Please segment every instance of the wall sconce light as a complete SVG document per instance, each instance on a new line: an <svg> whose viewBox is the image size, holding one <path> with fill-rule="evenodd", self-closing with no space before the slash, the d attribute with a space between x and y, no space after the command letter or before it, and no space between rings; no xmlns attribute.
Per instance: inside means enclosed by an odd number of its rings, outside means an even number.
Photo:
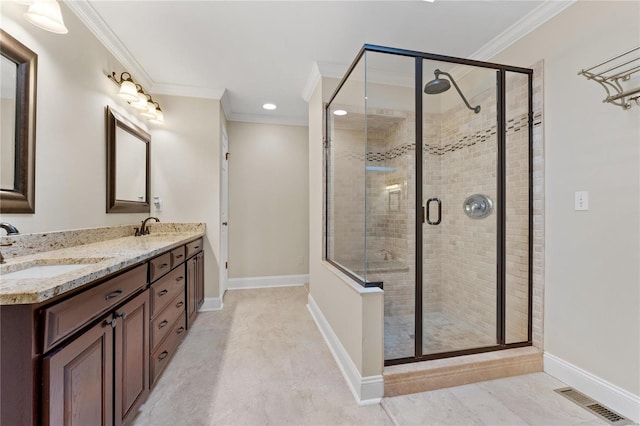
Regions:
<svg viewBox="0 0 640 426"><path fill-rule="evenodd" d="M155 103L156 109L156 116L155 118L150 120L150 122L158 124L160 124L164 123L164 120L163 113L158 103Z"/></svg>
<svg viewBox="0 0 640 426"><path fill-rule="evenodd" d="M24 15L25 19L32 24L38 27L51 32L59 34L64 34L68 33L68 30L64 24L61 11L60 6L56 0L33 0L29 2L20 2L25 4L29 4L29 9Z"/></svg>
<svg viewBox="0 0 640 426"><path fill-rule="evenodd" d="M144 91L141 85L136 84L129 72L121 72L119 79L115 72L106 75L108 78L120 87L118 96L128 102L131 107L139 111L140 115L152 122L158 124L164 123L164 116L159 104L153 101L152 97Z"/></svg>

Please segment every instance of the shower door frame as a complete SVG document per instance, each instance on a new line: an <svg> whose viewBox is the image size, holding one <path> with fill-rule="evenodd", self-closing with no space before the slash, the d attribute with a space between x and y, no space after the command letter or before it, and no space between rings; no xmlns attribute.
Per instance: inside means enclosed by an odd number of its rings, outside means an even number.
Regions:
<svg viewBox="0 0 640 426"><path fill-rule="evenodd" d="M436 54L369 44L364 44L323 109L325 119L324 134L324 144L328 134L329 119L328 108L363 56L367 51L415 58L415 172L416 178L415 195L415 303L414 356L385 360L385 366L467 355L528 346L532 346L533 271L533 69ZM423 80L423 64L424 60L430 60L495 70L497 74L497 109L496 126L497 148L497 230L496 283L497 287L496 308L496 345L423 355L423 228L424 224L423 175L423 98L422 94ZM506 202L506 130L507 125L506 110L506 78L507 72L527 75L528 89L528 211L528 312L527 341L506 344ZM326 169L328 162L325 158L325 230L324 259L365 286L378 286L382 287L382 283L369 283L354 275L340 265L328 258L328 174Z"/></svg>

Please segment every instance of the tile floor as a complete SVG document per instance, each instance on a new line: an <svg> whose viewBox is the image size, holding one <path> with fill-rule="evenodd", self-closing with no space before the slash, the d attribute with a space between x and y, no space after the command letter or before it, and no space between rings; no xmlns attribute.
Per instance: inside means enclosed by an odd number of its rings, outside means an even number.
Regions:
<svg viewBox="0 0 640 426"><path fill-rule="evenodd" d="M358 407L341 374L306 307L307 293L303 286L254 290L238 290L227 292L223 311L201 313L137 417L135 425L442 425L526 425L593 425L606 423L551 390L565 385L543 373L509 378L446 389L384 399L381 405Z"/></svg>

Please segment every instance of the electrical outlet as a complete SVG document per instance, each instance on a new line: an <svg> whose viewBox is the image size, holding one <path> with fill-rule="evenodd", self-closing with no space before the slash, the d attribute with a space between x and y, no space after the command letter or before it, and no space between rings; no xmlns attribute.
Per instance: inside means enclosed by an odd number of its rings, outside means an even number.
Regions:
<svg viewBox="0 0 640 426"><path fill-rule="evenodd" d="M589 210L589 196L588 191L576 191L575 194L575 210L578 211L585 211Z"/></svg>

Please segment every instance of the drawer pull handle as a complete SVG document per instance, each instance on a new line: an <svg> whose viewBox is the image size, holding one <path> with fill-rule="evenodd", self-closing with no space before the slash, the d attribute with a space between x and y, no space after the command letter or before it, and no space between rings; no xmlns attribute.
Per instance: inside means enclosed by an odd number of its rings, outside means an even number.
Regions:
<svg viewBox="0 0 640 426"><path fill-rule="evenodd" d="M182 307L184 304L185 303L181 301L177 303L176 306L178 308Z"/></svg>
<svg viewBox="0 0 640 426"><path fill-rule="evenodd" d="M164 263L160 265L159 264L158 269L163 269L168 266L168 263Z"/></svg>
<svg viewBox="0 0 640 426"><path fill-rule="evenodd" d="M185 255L182 254L180 254L175 257L178 259L179 259L183 257Z"/></svg>
<svg viewBox="0 0 640 426"><path fill-rule="evenodd" d="M185 277L181 276L177 278L176 279L177 283L178 282L183 280L184 278Z"/></svg>
<svg viewBox="0 0 640 426"><path fill-rule="evenodd" d="M199 244L198 246L194 246L193 249L196 250L200 248Z"/></svg>
<svg viewBox="0 0 640 426"><path fill-rule="evenodd" d="M185 330L185 328L184 327L180 327L179 330L178 328L176 334L178 335L183 333Z"/></svg>
<svg viewBox="0 0 640 426"><path fill-rule="evenodd" d="M158 293L159 298L160 297L166 295L168 292L168 290L166 289L163 290Z"/></svg>
<svg viewBox="0 0 640 426"><path fill-rule="evenodd" d="M168 321L166 320L164 320L159 324L158 329L161 329L165 327L168 323Z"/></svg>
<svg viewBox="0 0 640 426"><path fill-rule="evenodd" d="M118 289L106 295L105 298L106 301L110 300L119 296L123 293L123 291L122 289Z"/></svg>
<svg viewBox="0 0 640 426"><path fill-rule="evenodd" d="M168 351L164 350L166 351L164 351L158 356L158 360L162 360L166 358L168 355L169 354Z"/></svg>

